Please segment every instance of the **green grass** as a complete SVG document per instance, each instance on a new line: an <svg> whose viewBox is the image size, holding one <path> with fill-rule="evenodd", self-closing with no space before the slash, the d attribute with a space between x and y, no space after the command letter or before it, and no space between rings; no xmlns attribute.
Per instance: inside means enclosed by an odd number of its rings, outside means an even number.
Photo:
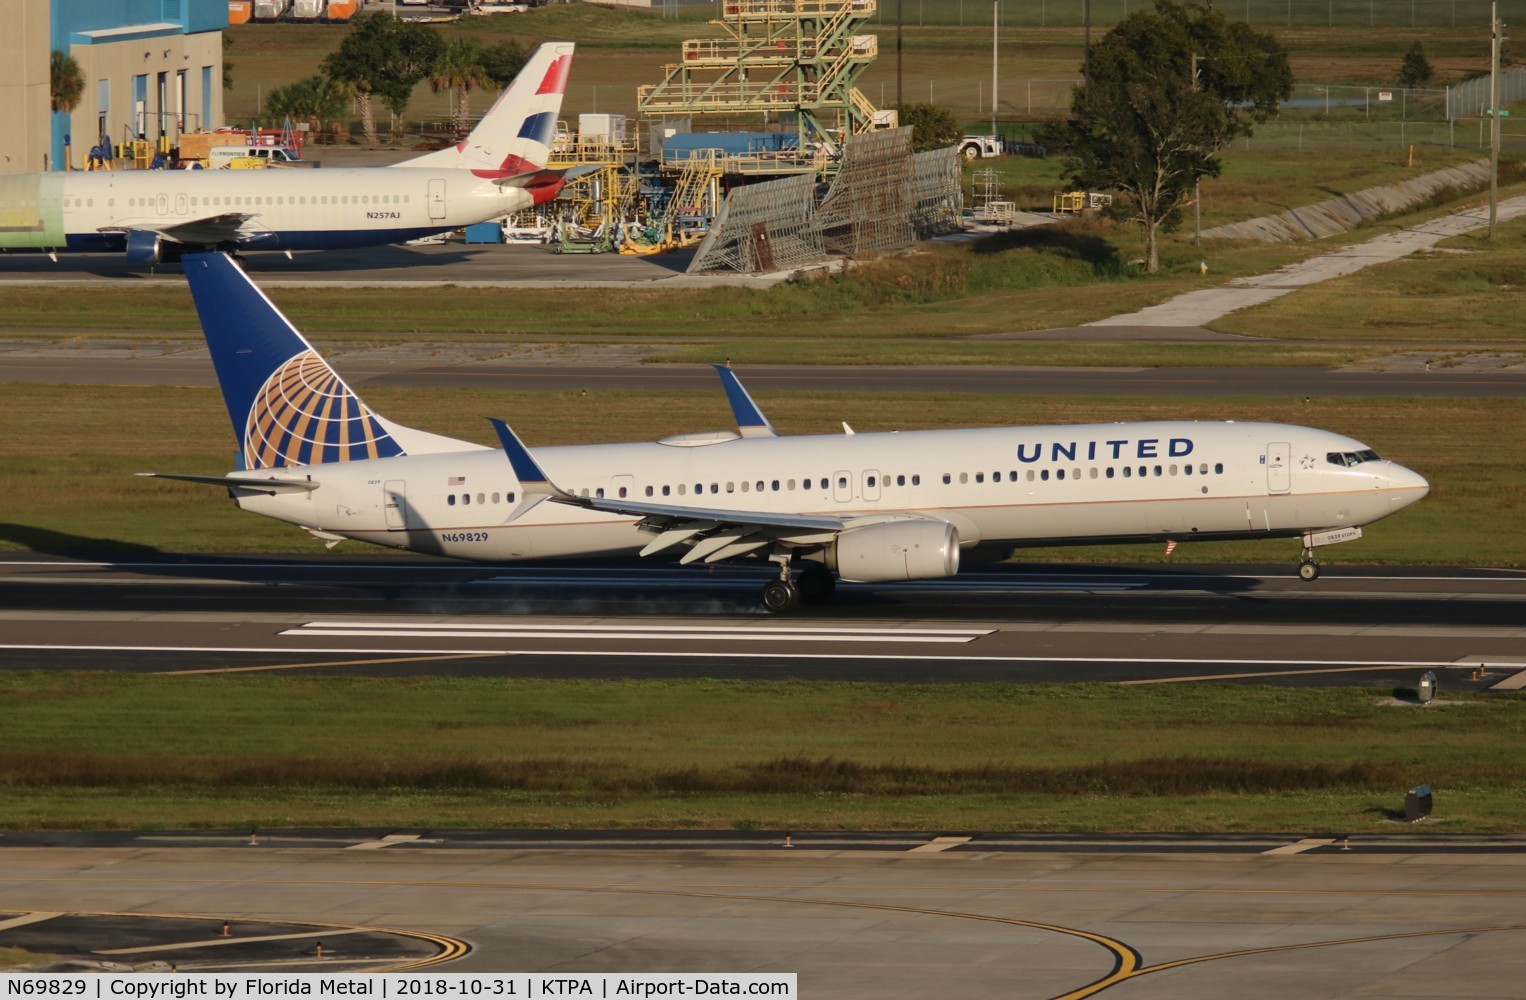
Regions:
<svg viewBox="0 0 1526 1000"><path fill-rule="evenodd" d="M13 968L18 966L38 964L55 960L60 956L29 952L18 948L0 947L0 969Z"/></svg>
<svg viewBox="0 0 1526 1000"><path fill-rule="evenodd" d="M955 394L766 393L758 400L784 434L836 433L845 419L859 431L1180 418L1263 420L1309 425L1347 433L1428 476L1433 492L1423 503L1368 528L1365 538L1335 553L1344 562L1526 566L1526 430L1517 401L1504 399L1197 399L1185 400L1020 398ZM10 384L0 395L0 476L7 484L6 508L0 516L0 550L70 553L179 552L304 552L322 555L319 543L292 527L235 510L216 488L135 478L137 470L220 474L228 468L232 440L225 410L215 389ZM559 392L553 393L377 388L364 392L369 404L403 424L492 445L484 414L507 417L532 446L651 439L677 432L729 427L733 424L721 393ZM1195 561L1255 562L1291 556L1297 543L1280 547L1258 543L1193 543L1177 556ZM1159 557L1154 545L1027 552L1045 559L1132 561Z"/></svg>
<svg viewBox="0 0 1526 1000"><path fill-rule="evenodd" d="M1469 698L1424 709L1392 707L1383 692L1359 689L1273 689L1247 686L901 685L697 681L399 680L0 673L8 719L0 735L0 828L148 828L306 825L520 827L680 827L1370 831L1381 829L1409 786L1430 782L1449 831L1513 831L1522 828L1519 801L1526 784L1513 753L1526 733L1520 695Z"/></svg>

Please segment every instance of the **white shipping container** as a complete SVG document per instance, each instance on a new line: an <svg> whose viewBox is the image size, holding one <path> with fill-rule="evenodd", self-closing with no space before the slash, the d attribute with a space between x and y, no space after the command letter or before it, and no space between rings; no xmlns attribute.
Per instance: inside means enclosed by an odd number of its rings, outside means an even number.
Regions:
<svg viewBox="0 0 1526 1000"><path fill-rule="evenodd" d="M290 0L255 0L253 12L254 20L276 20L285 15L290 5Z"/></svg>
<svg viewBox="0 0 1526 1000"><path fill-rule="evenodd" d="M615 114L585 113L579 115L578 132L580 139L584 141L600 141L614 143L624 142L626 138L626 116Z"/></svg>
<svg viewBox="0 0 1526 1000"><path fill-rule="evenodd" d="M292 17L296 20L315 20L323 15L326 5L326 0L293 0L292 11Z"/></svg>

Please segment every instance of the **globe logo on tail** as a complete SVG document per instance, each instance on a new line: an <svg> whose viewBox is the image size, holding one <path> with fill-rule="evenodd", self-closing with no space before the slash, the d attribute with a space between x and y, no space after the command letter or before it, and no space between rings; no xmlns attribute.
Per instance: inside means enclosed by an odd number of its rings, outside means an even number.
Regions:
<svg viewBox="0 0 1526 1000"><path fill-rule="evenodd" d="M373 414L311 348L289 359L273 372L255 396L249 412L244 437L246 468L256 469L373 459L404 454L403 450Z"/></svg>

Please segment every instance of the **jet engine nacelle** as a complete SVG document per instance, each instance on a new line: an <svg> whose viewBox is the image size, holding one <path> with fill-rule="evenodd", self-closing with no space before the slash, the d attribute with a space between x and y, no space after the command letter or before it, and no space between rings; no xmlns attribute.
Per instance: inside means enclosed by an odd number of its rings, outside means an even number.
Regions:
<svg viewBox="0 0 1526 1000"><path fill-rule="evenodd" d="M915 519L874 524L842 531L827 552L828 565L846 582L870 583L953 577L958 572L960 561L958 534L953 525L939 521Z"/></svg>
<svg viewBox="0 0 1526 1000"><path fill-rule="evenodd" d="M161 236L152 232L134 230L127 233L126 246L126 259L130 266L143 266L166 262L168 258L165 253L165 242Z"/></svg>

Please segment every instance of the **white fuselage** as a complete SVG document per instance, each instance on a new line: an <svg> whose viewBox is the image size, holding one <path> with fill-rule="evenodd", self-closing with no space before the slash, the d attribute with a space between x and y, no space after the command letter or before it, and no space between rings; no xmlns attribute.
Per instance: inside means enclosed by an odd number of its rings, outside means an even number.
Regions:
<svg viewBox="0 0 1526 1000"><path fill-rule="evenodd" d="M250 216L227 243L240 249L332 249L399 242L501 217L534 205L533 193L520 188L500 186L465 169L396 167L342 169L174 170L58 173L20 176L0 186L0 196L28 203L38 222L33 226L0 234L0 248L116 252L126 249L126 231L158 232L229 214Z"/></svg>
<svg viewBox="0 0 1526 1000"><path fill-rule="evenodd" d="M1161 539L1282 537L1367 524L1420 500L1429 488L1423 477L1395 463L1370 457L1365 445L1341 435L1305 427L1260 423L1154 422L784 437L691 436L687 441L539 448L534 455L554 484L570 493L706 509L783 513L823 513L846 519L907 514L950 522L963 549ZM309 528L383 545L476 560L635 555L653 536L633 518L544 501L514 519L526 498L502 450L482 449L233 474L252 479L310 477L321 484L310 492L270 495L234 490L239 507Z"/></svg>

